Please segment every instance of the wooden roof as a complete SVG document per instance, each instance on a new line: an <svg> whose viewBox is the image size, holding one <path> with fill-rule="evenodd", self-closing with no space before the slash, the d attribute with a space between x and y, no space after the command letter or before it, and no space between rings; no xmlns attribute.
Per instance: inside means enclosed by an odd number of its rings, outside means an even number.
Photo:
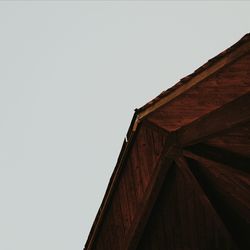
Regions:
<svg viewBox="0 0 250 250"><path fill-rule="evenodd" d="M115 168L111 178L102 203L90 232L85 248L87 250L164 249L250 249L250 178L249 174L250 158L250 34L246 34L240 41L211 60L194 72L141 108L136 111L125 139Z"/></svg>

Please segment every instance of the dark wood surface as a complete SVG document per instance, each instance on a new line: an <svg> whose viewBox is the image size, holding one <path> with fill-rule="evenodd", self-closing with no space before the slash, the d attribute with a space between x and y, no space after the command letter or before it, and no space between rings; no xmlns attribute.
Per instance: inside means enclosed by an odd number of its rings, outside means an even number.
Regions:
<svg viewBox="0 0 250 250"><path fill-rule="evenodd" d="M153 250L157 249L161 250L166 249L172 250L181 249L201 249L205 250L218 249L238 249L233 240L230 234L210 202L193 175L190 171L188 166L181 161L177 160L177 164L173 166L166 179L162 190L152 212L149 220L137 249L144 250Z"/></svg>
<svg viewBox="0 0 250 250"><path fill-rule="evenodd" d="M127 241L130 230L133 230L134 222L136 218L138 210L142 209L143 204L150 188L151 180L153 175L165 143L165 135L155 129L148 128L146 125L142 125L139 130L134 143L124 164L122 172L120 174L120 179L115 188L110 206L102 224L100 227L99 235L93 244L92 249L124 249L123 246Z"/></svg>
<svg viewBox="0 0 250 250"><path fill-rule="evenodd" d="M234 250L246 250L250 249L250 98L250 35L246 35L240 45L233 47L210 62L167 92L150 103L134 116L127 137L129 141L125 140L114 172L85 247L86 250L161 250L165 249L188 250L209 250L213 249Z"/></svg>
<svg viewBox="0 0 250 250"><path fill-rule="evenodd" d="M242 95L250 91L250 72L249 68L250 62L250 54L248 54L212 75L163 106L149 115L148 118L152 123L154 123L168 131L174 131L188 124L210 112L220 107Z"/></svg>

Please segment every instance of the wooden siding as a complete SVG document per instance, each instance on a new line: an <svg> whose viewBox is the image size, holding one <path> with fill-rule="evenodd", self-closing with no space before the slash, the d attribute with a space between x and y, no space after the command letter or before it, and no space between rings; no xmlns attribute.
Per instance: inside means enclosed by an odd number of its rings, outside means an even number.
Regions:
<svg viewBox="0 0 250 250"><path fill-rule="evenodd" d="M147 119L168 131L173 131L192 122L202 116L214 110L235 99L250 90L250 72L249 68L250 62L250 54L247 54L231 64L223 68L209 77L174 99L149 115Z"/></svg>
<svg viewBox="0 0 250 250"><path fill-rule="evenodd" d="M155 129L149 128L146 124L141 126L135 140L128 157L120 174L120 180L117 184L107 213L102 224L99 232L92 249L108 249L123 249L124 242L130 229L133 224L134 218L144 199L145 192L147 189L155 167L165 143L166 135Z"/></svg>
<svg viewBox="0 0 250 250"><path fill-rule="evenodd" d="M224 149L230 152L230 154L235 153L246 157L250 157L250 146L249 148L250 142L250 122L248 122L229 131L227 131L218 136L205 140L204 144L205 143L212 146L220 148L220 149Z"/></svg>
<svg viewBox="0 0 250 250"><path fill-rule="evenodd" d="M200 157L196 155L188 153L186 156L193 160L189 161L189 165L194 175L203 189L206 195L213 205L214 208L228 230L234 241L237 244L238 248L246 250L250 248L250 238L249 240L250 230L249 224L250 218L250 197L249 193L250 187L250 175L244 171L238 169L237 166L233 166L233 167Z"/></svg>
<svg viewBox="0 0 250 250"><path fill-rule="evenodd" d="M193 176L185 166L183 168L176 165L173 166L166 177L163 188L156 203L137 249L140 250L178 250L176 249L185 250L198 249L202 250L221 249L227 250L232 249L237 249L229 233L206 196Z"/></svg>

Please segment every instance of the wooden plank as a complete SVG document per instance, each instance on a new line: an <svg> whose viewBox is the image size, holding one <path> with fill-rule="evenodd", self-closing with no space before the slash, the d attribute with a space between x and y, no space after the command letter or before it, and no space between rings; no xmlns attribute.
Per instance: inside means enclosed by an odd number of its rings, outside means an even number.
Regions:
<svg viewBox="0 0 250 250"><path fill-rule="evenodd" d="M142 176L143 182L143 187L144 193L146 189L151 176L152 168L153 170L154 161L152 153L153 151L152 139L148 134L148 128L143 122L143 126L144 130L142 134L141 133L140 141L138 141L137 148L137 153L136 157L139 162L140 166L141 166L145 166L143 167L144 168L140 167L141 178Z"/></svg>
<svg viewBox="0 0 250 250"><path fill-rule="evenodd" d="M238 206L242 211L242 217L244 215L250 219L250 214L248 210L250 207L250 174L237 169L237 167L232 167L228 165L217 162L213 160L204 158L203 156L198 155L186 150L182 153L187 157L193 159L201 164L200 169L204 173L206 173L214 179L215 185L219 188L218 192L224 192L226 196L235 201L231 206ZM244 206L241 208L239 207Z"/></svg>
<svg viewBox="0 0 250 250"><path fill-rule="evenodd" d="M105 210L105 215L102 222L99 221L98 229L92 237L92 245L88 245L88 249L105 250L118 249L125 244L127 244L126 240L131 229L134 225L135 218L141 209L141 205L144 201L144 197L147 196L148 188L151 184L151 179L154 174L154 170L157 166L160 155L163 149L166 135L155 129L148 127L142 123L126 158L120 160L124 166L119 171L119 175L115 178L119 178L120 181L116 180L116 185L112 187L113 191L112 195L109 197L110 201L106 205ZM120 215L120 219L116 217ZM119 220L120 227L118 224L117 224Z"/></svg>
<svg viewBox="0 0 250 250"><path fill-rule="evenodd" d="M208 77L235 60L250 51L250 43L248 40L248 42L235 49L235 50L223 57L222 57L217 61L209 67L202 71L198 74L193 77L187 82L186 83L179 86L179 87L172 91L167 95L157 101L141 112L139 112L133 129L135 131L136 128L140 121L141 120L157 109L158 109L175 98L188 90L194 86Z"/></svg>
<svg viewBox="0 0 250 250"><path fill-rule="evenodd" d="M250 248L250 241L249 237L250 233L250 228L249 224L250 218L250 179L250 175L240 171L235 168L209 160L194 154L188 151L183 151L184 155L190 159L188 161L190 169L203 189L213 206L224 222L240 249L246 250Z"/></svg>
<svg viewBox="0 0 250 250"><path fill-rule="evenodd" d="M168 135L164 149L162 152L156 167L155 167L148 186L143 199L140 204L140 208L137 212L134 219L125 241L127 243L124 248L125 249L132 250L136 249L138 242L143 231L148 218L154 204L157 198L160 191L166 175L173 161L174 152L177 150L176 143L176 137L174 133Z"/></svg>
<svg viewBox="0 0 250 250"><path fill-rule="evenodd" d="M241 125L243 126L239 126L234 129L229 130L224 133L222 133L218 136L212 137L204 141L204 143L213 147L215 147L223 150L224 149L234 154L240 155L247 158L250 157L250 122L246 123Z"/></svg>
<svg viewBox="0 0 250 250"><path fill-rule="evenodd" d="M138 243L145 226L155 201L161 188L161 186L167 173L167 172L171 165L173 161L172 159L167 158L163 160L162 160L158 167L156 168L155 173L147 190L146 189L144 200L141 202L140 207L136 214L132 225L130 229L126 238L125 245L124 249L132 250L136 249Z"/></svg>
<svg viewBox="0 0 250 250"><path fill-rule="evenodd" d="M247 157L237 154L222 148L220 148L202 143L200 143L187 147L185 147L185 150L194 153L195 155L200 156L206 159L221 163L245 172L250 173L250 155Z"/></svg>
<svg viewBox="0 0 250 250"><path fill-rule="evenodd" d="M126 185L126 181L125 178L121 178L119 185L117 190L119 198L123 197L120 200L120 201L122 209L122 217L125 230L125 233L131 225L132 221L131 211L129 203L130 203L130 201L128 195L128 190Z"/></svg>
<svg viewBox="0 0 250 250"><path fill-rule="evenodd" d="M152 130L158 132L156 133L161 133L166 136L170 133L170 132L157 125L157 124L153 122L148 119L145 118L143 121L143 122L146 126Z"/></svg>
<svg viewBox="0 0 250 250"><path fill-rule="evenodd" d="M137 249L142 250L166 249L170 250L183 249L200 249L204 250L219 249L237 249L234 244L230 235L211 205L195 180L184 171L184 172L174 163L169 170L165 179L163 185L153 209L151 212L148 222L144 231ZM148 245L153 246L151 249Z"/></svg>
<svg viewBox="0 0 250 250"><path fill-rule="evenodd" d="M110 201L114 193L116 185L117 185L118 181L118 177L119 177L124 164L124 161L132 145L133 140L132 136L133 138L134 132L131 136L130 140L128 143L125 139L124 141L118 158L116 166L113 172L100 207L96 216L84 248L84 250L96 249L96 245L101 242L101 246L104 247L106 243L106 240L104 245L103 243L102 245L103 240L101 239L100 241L96 240L102 228L102 224L104 223L104 214L107 220L107 217L108 209Z"/></svg>
<svg viewBox="0 0 250 250"><path fill-rule="evenodd" d="M136 183L136 190L135 188L136 195L138 198L140 200L144 193L145 188L148 182L148 174L146 174L146 168L145 170L140 167L140 157L138 157L139 153L139 142L140 144L139 140L138 142L135 146L135 151L134 149L132 153L131 151L131 161L133 161L133 165L134 165L133 169L135 178L137 180Z"/></svg>
<svg viewBox="0 0 250 250"><path fill-rule="evenodd" d="M217 223L217 227L220 228L221 232L220 233L225 236L223 237L227 237L230 239L232 248L237 248L234 243L233 240L234 238L228 230L224 223L223 219L222 221L221 219L211 202L205 194L204 191L195 177L191 171L189 165L186 160L183 156L181 156L175 160L176 163L179 168L184 176L186 180L188 180L190 184L188 185L192 186L193 185L196 190L199 194L203 203L207 205L206 206L210 212L211 214L212 212L215 222L216 225ZM205 215L209 217L209 214Z"/></svg>
<svg viewBox="0 0 250 250"><path fill-rule="evenodd" d="M186 126L185 126L178 130L178 139L180 143L184 146L200 142L205 138L212 135L217 134L222 131L232 128L240 124L245 123L250 120L250 93L248 93L227 104L222 107L211 112L197 120Z"/></svg>
<svg viewBox="0 0 250 250"><path fill-rule="evenodd" d="M124 179L125 181L125 185L127 192L128 202L129 210L130 208L131 223L133 223L133 220L136 212L138 208L138 203L139 199L136 196L136 185L139 185L138 179L135 179L133 172L134 172L134 165L129 158L126 170L126 175Z"/></svg>
<svg viewBox="0 0 250 250"><path fill-rule="evenodd" d="M109 212L107 211L113 196L116 190L117 184L118 184L120 175L124 167L124 164L125 160L129 154L131 148L133 144L139 130L138 128L138 131L133 131L133 127L137 116L137 111L135 111L129 128L126 137L124 141L120 152L118 158L116 165L109 182L103 199L101 205L95 218L94 222L92 226L87 240L84 247L84 250L89 250L94 248L94 246L98 240L97 239L103 224L105 220L106 214ZM109 249L111 248L106 248Z"/></svg>
<svg viewBox="0 0 250 250"><path fill-rule="evenodd" d="M167 131L175 131L212 111L217 109L250 91L250 74L249 70L250 66L250 53L240 58L229 65L228 65L214 74L180 95L168 103L146 117L147 120Z"/></svg>

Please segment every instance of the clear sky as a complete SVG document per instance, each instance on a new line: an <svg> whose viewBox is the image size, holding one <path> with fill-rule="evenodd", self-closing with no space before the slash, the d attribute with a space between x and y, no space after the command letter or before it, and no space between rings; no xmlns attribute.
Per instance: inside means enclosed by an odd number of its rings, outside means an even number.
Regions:
<svg viewBox="0 0 250 250"><path fill-rule="evenodd" d="M82 249L102 199L135 108L138 108L216 55L237 41L246 33L250 31L250 1L237 2L141 1L10 1L0 1L0 242L0 250L78 250Z"/></svg>

